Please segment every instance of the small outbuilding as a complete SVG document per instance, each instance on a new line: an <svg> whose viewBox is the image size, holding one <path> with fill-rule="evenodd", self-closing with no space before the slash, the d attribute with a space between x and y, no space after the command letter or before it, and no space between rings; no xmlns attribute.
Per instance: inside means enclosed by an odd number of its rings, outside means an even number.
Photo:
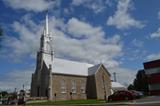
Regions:
<svg viewBox="0 0 160 106"><path fill-rule="evenodd" d="M111 82L111 89L112 87L111 92L113 93L120 90L127 90L127 88L125 86L118 82Z"/></svg>

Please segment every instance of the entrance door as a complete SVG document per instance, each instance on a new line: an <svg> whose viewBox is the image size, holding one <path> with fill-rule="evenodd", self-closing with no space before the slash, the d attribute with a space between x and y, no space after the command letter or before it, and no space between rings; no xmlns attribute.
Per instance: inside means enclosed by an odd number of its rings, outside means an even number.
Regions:
<svg viewBox="0 0 160 106"><path fill-rule="evenodd" d="M38 85L37 90L37 95L39 98L40 94L40 87Z"/></svg>

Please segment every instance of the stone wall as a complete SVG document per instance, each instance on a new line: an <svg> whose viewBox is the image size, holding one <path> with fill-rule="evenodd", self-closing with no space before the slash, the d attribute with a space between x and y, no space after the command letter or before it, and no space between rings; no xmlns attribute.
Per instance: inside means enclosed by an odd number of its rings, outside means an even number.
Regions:
<svg viewBox="0 0 160 106"><path fill-rule="evenodd" d="M47 67L43 61L43 66L41 70L39 69L40 70L37 69L34 74L32 74L31 90L31 97L47 97L48 95L48 88L49 82L48 77L49 79L48 75L49 77L49 71Z"/></svg>
<svg viewBox="0 0 160 106"><path fill-rule="evenodd" d="M97 93L96 88L95 75L90 75L92 76L88 76L87 79L87 88L86 86L87 92L87 98L93 99L97 99Z"/></svg>
<svg viewBox="0 0 160 106"><path fill-rule="evenodd" d="M86 93L86 87L87 77L85 76L68 75L60 74L53 74L52 78L53 82L52 80L53 84L52 83L53 92L53 100L64 100L79 99L85 99L87 98ZM72 91L72 81L75 81L76 83L76 91L74 94ZM62 80L65 81L66 87L66 89L64 93L61 86L61 82ZM85 83L85 92L82 92L81 89L81 84L84 83Z"/></svg>
<svg viewBox="0 0 160 106"><path fill-rule="evenodd" d="M37 79L35 74L32 74L31 85L31 97L33 97L37 96L36 93L36 85L37 87L36 82L37 82L36 79Z"/></svg>
<svg viewBox="0 0 160 106"><path fill-rule="evenodd" d="M109 73L107 71L103 65L101 65L101 67L99 69L95 74L95 79L96 89L97 95L97 99L107 99L107 98L111 93L111 82Z"/></svg>
<svg viewBox="0 0 160 106"><path fill-rule="evenodd" d="M41 76L40 81L40 96L43 97L48 97L49 96L48 93L49 87L48 89L49 85L49 70L46 65L44 62L43 67L41 71L41 75L40 78Z"/></svg>

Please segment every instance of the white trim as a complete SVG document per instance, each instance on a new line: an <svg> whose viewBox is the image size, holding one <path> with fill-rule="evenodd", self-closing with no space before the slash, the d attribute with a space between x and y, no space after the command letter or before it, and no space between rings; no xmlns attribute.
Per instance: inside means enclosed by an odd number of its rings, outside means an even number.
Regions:
<svg viewBox="0 0 160 106"><path fill-rule="evenodd" d="M149 86L149 90L160 90L160 83L156 84L150 84Z"/></svg>
<svg viewBox="0 0 160 106"><path fill-rule="evenodd" d="M145 73L148 75L149 74L153 74L160 73L160 67L157 68L145 69Z"/></svg>

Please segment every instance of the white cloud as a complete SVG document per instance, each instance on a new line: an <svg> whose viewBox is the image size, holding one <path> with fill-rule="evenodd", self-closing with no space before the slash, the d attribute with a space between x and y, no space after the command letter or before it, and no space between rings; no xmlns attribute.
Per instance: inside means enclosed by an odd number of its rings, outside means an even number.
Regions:
<svg viewBox="0 0 160 106"><path fill-rule="evenodd" d="M76 6L79 5L84 4L82 3L86 2L86 0L73 0L72 3L72 4Z"/></svg>
<svg viewBox="0 0 160 106"><path fill-rule="evenodd" d="M132 8L131 1L132 0L119 0L117 5L117 9L114 15L109 17L107 21L107 25L114 26L116 26L117 29L127 29L131 27L143 28L144 27L144 23L143 25L142 22L139 21L134 19L129 12L129 8L130 9Z"/></svg>
<svg viewBox="0 0 160 106"><path fill-rule="evenodd" d="M112 77L112 81L113 79L113 75L114 71L116 74L117 82L119 82L125 85L132 84L134 79L136 78L136 76L137 70L132 70L127 68L117 67L113 67L115 68L110 68L109 71Z"/></svg>
<svg viewBox="0 0 160 106"><path fill-rule="evenodd" d="M21 23L17 21L15 21L12 25L13 31L17 33L19 35L18 37L6 36L6 39L4 39L4 43L5 45L3 46L10 47L11 49L11 51L6 51L8 52L12 52L11 54L7 54L11 57L15 59L15 61L19 60L19 59L24 57L24 55L28 55L32 56L37 53L35 52L38 50L39 44L39 40L41 33L41 27L37 25L32 21L30 16L26 15L28 16L24 16L23 20L22 18L22 23ZM25 24L22 24L23 23Z"/></svg>
<svg viewBox="0 0 160 106"><path fill-rule="evenodd" d="M139 48L143 47L143 41L142 41L135 39L130 42L134 45L134 46Z"/></svg>
<svg viewBox="0 0 160 106"><path fill-rule="evenodd" d="M107 42L110 43L115 44L119 44L117 43L121 40L120 35L116 35L111 38L107 38Z"/></svg>
<svg viewBox="0 0 160 106"><path fill-rule="evenodd" d="M33 0L3 0L4 3L8 6L12 7L14 9L23 9L29 11L39 12L55 7L57 5L57 1L45 0L35 0L37 1Z"/></svg>
<svg viewBox="0 0 160 106"><path fill-rule="evenodd" d="M100 36L104 35L104 33L101 29L100 27L93 27L89 24L81 21L75 18L71 18L68 22L67 27L69 33L70 33L75 37L81 38L82 37L88 37L86 38L90 37L94 37L95 35Z"/></svg>
<svg viewBox="0 0 160 106"><path fill-rule="evenodd" d="M160 19L160 10L158 13L158 19Z"/></svg>
<svg viewBox="0 0 160 106"><path fill-rule="evenodd" d="M18 88L16 89L19 90L23 88L24 87L22 87L24 83L25 89L30 89L31 81L31 76L34 71L34 68L27 68L29 69L16 70L12 70L9 72L4 74L2 78L1 76L2 79L4 77L5 78L0 80L0 85L4 85L0 87L0 90L5 90L13 92L14 88Z"/></svg>
<svg viewBox="0 0 160 106"><path fill-rule="evenodd" d="M147 56L146 60L150 61L153 60L160 59L160 53L156 53L158 54L152 54Z"/></svg>
<svg viewBox="0 0 160 106"><path fill-rule="evenodd" d="M157 31L152 33L150 36L152 38L160 38L160 26ZM160 19L160 10L158 13L158 19Z"/></svg>
<svg viewBox="0 0 160 106"><path fill-rule="evenodd" d="M97 63L101 61L104 61L105 63L109 63L107 64L112 67L116 65L116 67L120 63L114 60L113 61L113 57L118 56L121 54L122 50L122 46L120 43L120 36L118 35L114 36L110 38L110 41L103 38L105 33L101 29L100 27L93 27L93 26L89 24L79 20L75 18L72 18L68 21L67 26L67 31L71 36L72 34L73 38L68 37L61 32L61 35L63 36L56 36L55 39L55 52L58 52L55 54L62 56L66 56L67 53L67 57L72 58L76 60L86 61L92 63ZM82 36L86 38L78 39L82 37ZM66 48L66 46L68 47L70 48ZM117 41L115 40L116 38L117 40ZM59 42L62 41L64 42ZM53 33L55 33L54 31ZM58 35L57 33L56 35Z"/></svg>
<svg viewBox="0 0 160 106"><path fill-rule="evenodd" d="M71 4L74 6L80 6L80 5L85 7L91 10L96 13L102 12L107 6L111 6L111 4L110 0L73 0Z"/></svg>
<svg viewBox="0 0 160 106"><path fill-rule="evenodd" d="M160 28L158 28L158 30L150 35L151 38L160 38Z"/></svg>

